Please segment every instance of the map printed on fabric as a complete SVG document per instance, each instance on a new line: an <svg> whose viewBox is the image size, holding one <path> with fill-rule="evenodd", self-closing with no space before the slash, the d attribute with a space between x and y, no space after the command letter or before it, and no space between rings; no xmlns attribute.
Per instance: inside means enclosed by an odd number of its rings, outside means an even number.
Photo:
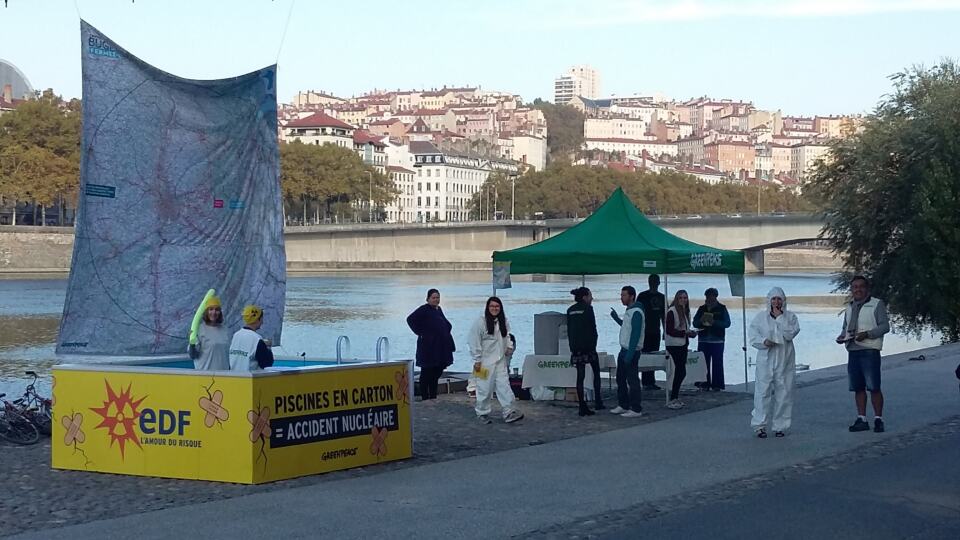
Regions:
<svg viewBox="0 0 960 540"><path fill-rule="evenodd" d="M242 306L255 303L265 309L261 335L280 345L286 282L279 171L275 66L230 79L210 81L184 79L168 74L138 59L85 22L81 21L83 94L81 186L72 265L57 346L57 354L148 355L185 353L192 316L207 289L215 289L223 304L224 324L233 331L242 327Z"/></svg>

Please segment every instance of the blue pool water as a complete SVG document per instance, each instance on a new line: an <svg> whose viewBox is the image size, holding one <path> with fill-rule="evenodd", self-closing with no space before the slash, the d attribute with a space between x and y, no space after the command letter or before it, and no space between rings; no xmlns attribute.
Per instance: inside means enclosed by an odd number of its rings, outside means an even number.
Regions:
<svg viewBox="0 0 960 540"><path fill-rule="evenodd" d="M336 361L318 360L310 360L276 359L273 367L289 367L332 366L338 365ZM145 364L136 364L137 366L142 367L185 369L194 369L193 361L189 359L177 359L158 362L153 362Z"/></svg>

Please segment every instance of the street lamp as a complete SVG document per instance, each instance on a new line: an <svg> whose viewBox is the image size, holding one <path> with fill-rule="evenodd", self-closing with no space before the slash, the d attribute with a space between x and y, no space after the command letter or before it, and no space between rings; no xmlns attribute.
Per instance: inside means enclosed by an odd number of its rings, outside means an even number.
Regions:
<svg viewBox="0 0 960 540"><path fill-rule="evenodd" d="M372 171L364 171L368 176L368 203L369 207L368 222L372 224Z"/></svg>
<svg viewBox="0 0 960 540"><path fill-rule="evenodd" d="M515 220L515 176L511 176L511 221Z"/></svg>

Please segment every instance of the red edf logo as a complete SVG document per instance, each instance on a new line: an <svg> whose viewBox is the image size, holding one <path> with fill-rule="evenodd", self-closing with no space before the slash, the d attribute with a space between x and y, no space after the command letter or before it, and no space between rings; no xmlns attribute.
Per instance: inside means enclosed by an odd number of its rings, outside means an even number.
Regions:
<svg viewBox="0 0 960 540"><path fill-rule="evenodd" d="M131 389L132 383L118 394L113 390L108 381L105 380L107 398L102 407L89 409L101 416L101 421L94 429L104 428L108 431L110 438L110 446L118 442L122 460L125 453L125 446L128 441L134 443L137 447L142 448L139 438L134 429L137 420L141 415L139 408L141 403L145 400L147 395L135 400L131 397Z"/></svg>

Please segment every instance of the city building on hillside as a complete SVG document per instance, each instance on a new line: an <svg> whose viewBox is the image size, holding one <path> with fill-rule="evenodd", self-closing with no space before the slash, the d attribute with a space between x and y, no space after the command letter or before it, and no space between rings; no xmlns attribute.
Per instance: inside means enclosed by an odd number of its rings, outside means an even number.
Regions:
<svg viewBox="0 0 960 540"><path fill-rule="evenodd" d="M413 114L414 119L422 119L425 124L429 127L431 131L456 131L457 116L453 111L446 109L431 109L421 108L416 110Z"/></svg>
<svg viewBox="0 0 960 540"><path fill-rule="evenodd" d="M652 156L660 157L664 155L674 157L678 156L678 146L676 142L664 142L653 140L643 140L620 138L584 138L584 150L595 150L610 153L614 152L623 154L629 156L640 156L645 152Z"/></svg>
<svg viewBox="0 0 960 540"><path fill-rule="evenodd" d="M416 214L416 221L463 221L479 218L475 214L471 216L470 203L474 194L480 192L484 183L491 173L498 172L511 176L517 176L521 169L516 162L486 158L469 153L446 149L441 149L432 143L424 141L410 141L409 152L415 156L414 169L417 173L415 180Z"/></svg>
<svg viewBox="0 0 960 540"><path fill-rule="evenodd" d="M302 91L297 93L293 100L293 105L297 107L304 107L310 105L330 105L346 103L346 99L340 98L324 92L318 92L311 90L307 91Z"/></svg>
<svg viewBox="0 0 960 540"><path fill-rule="evenodd" d="M643 140L656 140L656 136L649 133L649 124L645 120L619 117L610 117L606 118L585 118L584 123L584 138L589 139L600 139L609 138Z"/></svg>
<svg viewBox="0 0 960 540"><path fill-rule="evenodd" d="M392 94L391 101L391 111L411 110L420 108L422 100L422 93L417 91L399 91Z"/></svg>
<svg viewBox="0 0 960 540"><path fill-rule="evenodd" d="M332 144L353 150L353 136L355 127L340 120L332 117L322 112L318 112L303 118L289 121L283 127L284 140L288 142L299 140L306 144Z"/></svg>
<svg viewBox="0 0 960 540"><path fill-rule="evenodd" d="M332 105L326 108L326 112L332 116L344 122L354 126L364 126L368 114L366 106L361 104L341 104L339 105Z"/></svg>
<svg viewBox="0 0 960 540"><path fill-rule="evenodd" d="M524 134L502 133L498 137L497 143L500 150L500 157L506 160L513 161L528 165L536 171L542 171L546 166L547 147L545 138Z"/></svg>
<svg viewBox="0 0 960 540"><path fill-rule="evenodd" d="M654 119L649 128L650 133L658 140L675 142L681 139L686 138L691 136L693 132L693 128L692 124L684 122L666 122L656 119Z"/></svg>
<svg viewBox="0 0 960 540"><path fill-rule="evenodd" d="M416 171L399 166L389 165L387 169L387 175L399 193L393 201L384 208L384 218L387 223L409 223L416 222L417 210L414 204L415 202L414 187L416 175Z"/></svg>
<svg viewBox="0 0 960 540"><path fill-rule="evenodd" d="M678 157L682 162L692 164L701 164L705 163L705 153L704 148L706 141L703 136L692 135L687 137L677 140Z"/></svg>
<svg viewBox="0 0 960 540"><path fill-rule="evenodd" d="M382 174L386 173L386 168L388 164L388 159L385 151L386 145L383 141L383 137L374 135L369 132L362 130L358 130L353 133L353 147L364 163L373 167Z"/></svg>
<svg viewBox="0 0 960 540"><path fill-rule="evenodd" d="M14 95L11 84L5 84L0 95L0 114L12 111L18 107L18 106L26 101L25 99L18 99L14 97Z"/></svg>
<svg viewBox="0 0 960 540"><path fill-rule="evenodd" d="M707 164L723 172L738 175L743 171L753 172L755 165L755 148L753 143L738 141L718 141L703 145Z"/></svg>
<svg viewBox="0 0 960 540"><path fill-rule="evenodd" d="M822 159L824 160L828 159L830 150L829 146L823 143L813 142L810 142L791 147L791 167L789 172L792 177L802 181L807 178L812 168L817 161Z"/></svg>
<svg viewBox="0 0 960 540"><path fill-rule="evenodd" d="M609 115L612 104L611 99L590 99L583 96L575 96L569 100L566 104L571 106L579 110L586 116L590 118L601 118Z"/></svg>
<svg viewBox="0 0 960 540"><path fill-rule="evenodd" d="M371 134L378 136L384 136L398 139L403 137L409 127L397 118L389 118L389 119L374 121L369 124L368 129Z"/></svg>
<svg viewBox="0 0 960 540"><path fill-rule="evenodd" d="M558 105L566 104L576 97L581 96L590 99L596 99L600 94L600 73L588 65L578 65L572 67L565 73L556 79L554 83L554 103Z"/></svg>

